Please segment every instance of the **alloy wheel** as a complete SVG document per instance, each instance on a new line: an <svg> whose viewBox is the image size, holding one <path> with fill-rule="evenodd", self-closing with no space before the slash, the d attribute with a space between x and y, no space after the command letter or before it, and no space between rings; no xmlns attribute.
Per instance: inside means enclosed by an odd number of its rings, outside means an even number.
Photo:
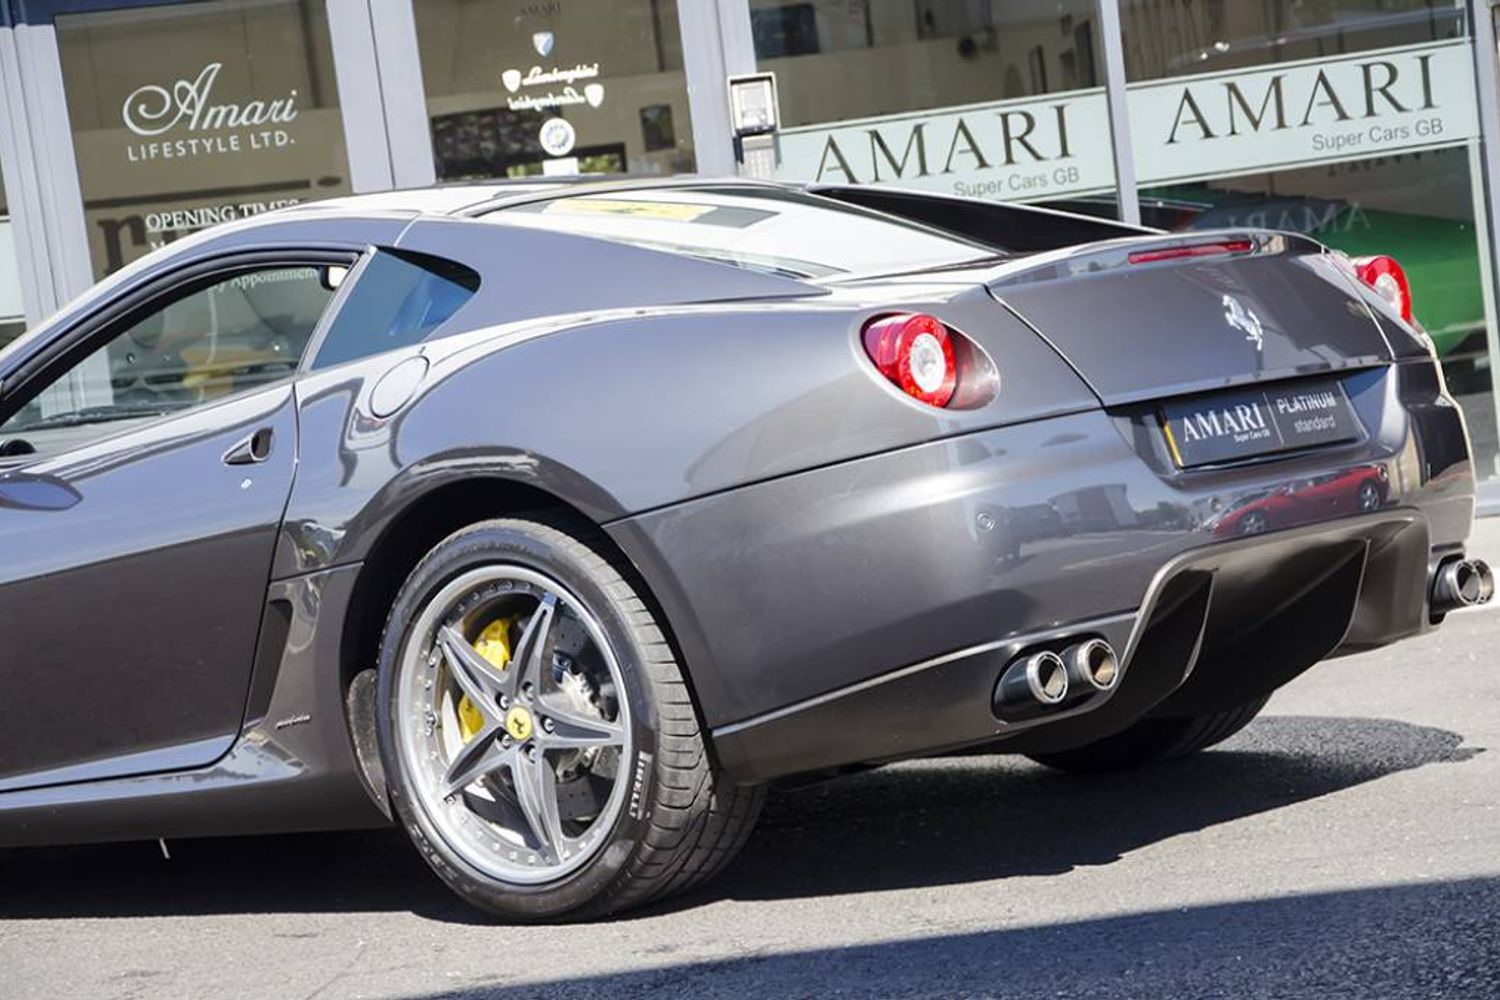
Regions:
<svg viewBox="0 0 1500 1000"><path fill-rule="evenodd" d="M605 841L622 807L633 752L629 708L619 664L594 613L558 582L526 566L498 565L472 570L448 582L424 604L409 633L396 678L398 745L419 808L439 836L465 861L486 875L512 883L535 884L556 880L585 864Z"/></svg>

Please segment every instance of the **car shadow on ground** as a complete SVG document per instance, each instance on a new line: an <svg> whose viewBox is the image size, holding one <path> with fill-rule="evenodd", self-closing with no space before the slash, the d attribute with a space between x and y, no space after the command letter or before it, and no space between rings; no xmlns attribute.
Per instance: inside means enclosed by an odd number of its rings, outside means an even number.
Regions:
<svg viewBox="0 0 1500 1000"><path fill-rule="evenodd" d="M745 852L722 876L697 892L646 911L642 917L721 899L783 899L1061 873L1076 867L1107 864L1139 847L1232 820L1290 806L1413 768L1467 760L1480 750L1463 747L1460 734L1393 720L1266 716L1219 749L1163 766L1126 774L1084 778L1059 774L1015 757L977 756L913 762L773 795ZM166 861L155 843L0 851L0 919L262 912L353 912L409 910L434 919L467 922L485 919L451 897L394 830L350 833L173 841Z"/></svg>
<svg viewBox="0 0 1500 1000"><path fill-rule="evenodd" d="M682 906L707 898L773 899L939 885L1013 876L1057 875L1077 867L1110 864L1129 851L1178 835L1317 798L1398 772L1436 763L1462 762L1479 753L1454 732L1391 720L1312 717L1263 717L1223 747L1158 766L1125 773L1083 776L1062 774L1011 756L958 757L878 770L777 795L771 802L738 864Z"/></svg>
<svg viewBox="0 0 1500 1000"><path fill-rule="evenodd" d="M599 997L726 998L769 996L826 997L1107 997L1113 1000L1212 997L1340 1000L1409 997L1492 1000L1500 980L1500 937L1493 930L1500 915L1500 877L1318 893L1131 914L1070 923L911 938L863 945L677 964L513 986L473 982L419 1000L506 1000L544 996L549 1000L592 1000Z"/></svg>

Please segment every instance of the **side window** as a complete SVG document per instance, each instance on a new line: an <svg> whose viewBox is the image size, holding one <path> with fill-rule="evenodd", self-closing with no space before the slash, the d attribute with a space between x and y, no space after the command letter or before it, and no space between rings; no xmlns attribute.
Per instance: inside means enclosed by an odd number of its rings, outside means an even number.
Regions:
<svg viewBox="0 0 1500 1000"><path fill-rule="evenodd" d="M116 331L109 341L56 377L0 426L0 454L59 451L118 430L122 421L145 420L243 392L293 374L330 299L342 267L283 266L242 272L175 298Z"/></svg>
<svg viewBox="0 0 1500 1000"><path fill-rule="evenodd" d="M312 367L323 368L422 341L462 307L479 289L479 276L469 268L430 256L379 250L368 260L332 322Z"/></svg>

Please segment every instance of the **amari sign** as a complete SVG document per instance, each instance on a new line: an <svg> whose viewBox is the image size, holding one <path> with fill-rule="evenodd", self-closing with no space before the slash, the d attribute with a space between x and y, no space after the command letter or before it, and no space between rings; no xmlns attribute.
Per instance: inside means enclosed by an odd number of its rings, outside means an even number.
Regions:
<svg viewBox="0 0 1500 1000"><path fill-rule="evenodd" d="M323 18L323 0L202 0L192 3L57 15L57 40L94 271L100 278L146 253L203 228L311 200L347 193L351 188L330 45L326 36L306 29Z"/></svg>
<svg viewBox="0 0 1500 1000"><path fill-rule="evenodd" d="M782 132L779 176L789 179L840 184L895 184L964 196L1020 201L1107 190L1113 185L1107 102L1102 88L1047 97L963 106L940 111L843 122L834 127L811 126Z"/></svg>
<svg viewBox="0 0 1500 1000"><path fill-rule="evenodd" d="M268 100L253 99L240 103L215 101L214 88L224 64L215 62L207 64L193 79L179 79L169 87L153 84L144 85L125 98L121 113L122 124L134 135L150 141L132 142L125 151L130 163L156 159L288 147L296 142L286 128L298 117L296 88L284 96Z"/></svg>
<svg viewBox="0 0 1500 1000"><path fill-rule="evenodd" d="M1453 145L1479 136L1472 54L1466 39L1446 43L1390 49L1334 59L1282 64L1264 70L1221 73L1145 85L1129 90L1129 102L1137 171L1142 183L1167 183L1266 171Z"/></svg>
<svg viewBox="0 0 1500 1000"><path fill-rule="evenodd" d="M1128 104L1138 182L1148 185L1227 177L1455 145L1479 136L1472 58L1466 39L1291 63L1142 83L1128 87ZM1113 175L1107 100L1102 89L1093 89L1032 98L793 129L782 132L779 177L824 183L893 184L974 197L1028 202L1111 190Z"/></svg>

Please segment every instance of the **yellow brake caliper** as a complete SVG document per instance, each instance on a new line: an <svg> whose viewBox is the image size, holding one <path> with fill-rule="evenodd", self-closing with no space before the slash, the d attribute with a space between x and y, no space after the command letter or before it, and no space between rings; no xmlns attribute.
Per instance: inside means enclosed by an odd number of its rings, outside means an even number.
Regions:
<svg viewBox="0 0 1500 1000"><path fill-rule="evenodd" d="M511 654L509 631L515 620L511 617L503 617L488 624L473 643L473 648L498 671L503 672L510 662ZM485 726L485 717L466 695L459 700L457 708L460 736L465 743L470 742Z"/></svg>

